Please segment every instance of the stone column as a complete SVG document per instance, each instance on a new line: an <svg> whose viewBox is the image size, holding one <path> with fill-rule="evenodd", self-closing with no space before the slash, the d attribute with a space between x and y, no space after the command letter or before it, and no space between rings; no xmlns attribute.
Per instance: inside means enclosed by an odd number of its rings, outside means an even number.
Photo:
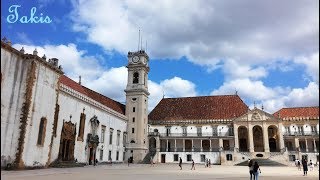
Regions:
<svg viewBox="0 0 320 180"><path fill-rule="evenodd" d="M249 123L248 129L248 133L249 145L249 152L254 152L253 135L252 128L252 127Z"/></svg>
<svg viewBox="0 0 320 180"><path fill-rule="evenodd" d="M265 124L264 122L262 127L263 129L263 134L264 148L264 152L270 152L269 143L268 128Z"/></svg>
<svg viewBox="0 0 320 180"><path fill-rule="evenodd" d="M221 138L219 138L219 149L222 150L223 150L223 139Z"/></svg>
<svg viewBox="0 0 320 180"><path fill-rule="evenodd" d="M294 139L295 145L296 150L298 147L299 149L299 139L297 138Z"/></svg>
<svg viewBox="0 0 320 180"><path fill-rule="evenodd" d="M176 140L175 138L175 143L174 150L176 153L177 149L176 144Z"/></svg>
<svg viewBox="0 0 320 180"><path fill-rule="evenodd" d="M166 143L166 152L169 152L169 148L168 145L169 143L167 138Z"/></svg>
<svg viewBox="0 0 320 180"><path fill-rule="evenodd" d="M235 151L240 148L239 147L238 130L238 126L234 124L234 144L235 142L234 147L234 151Z"/></svg>
<svg viewBox="0 0 320 180"><path fill-rule="evenodd" d="M185 139L183 139L183 152L185 152Z"/></svg>
<svg viewBox="0 0 320 180"><path fill-rule="evenodd" d="M200 145L201 149L201 152L203 152L203 148L202 144L203 140L201 138L201 147Z"/></svg>
<svg viewBox="0 0 320 180"><path fill-rule="evenodd" d="M315 139L313 139L314 151L315 152L317 152L316 144Z"/></svg>
<svg viewBox="0 0 320 180"><path fill-rule="evenodd" d="M307 138L306 140L305 138L306 151L307 153L309 151L308 148Z"/></svg>
<svg viewBox="0 0 320 180"><path fill-rule="evenodd" d="M193 139L191 139L192 145L192 153L194 150Z"/></svg>
<svg viewBox="0 0 320 180"><path fill-rule="evenodd" d="M285 149L284 140L284 139L282 131L282 124L279 124L279 129L278 130L279 134L278 132L279 136L279 145L281 151L284 147Z"/></svg>

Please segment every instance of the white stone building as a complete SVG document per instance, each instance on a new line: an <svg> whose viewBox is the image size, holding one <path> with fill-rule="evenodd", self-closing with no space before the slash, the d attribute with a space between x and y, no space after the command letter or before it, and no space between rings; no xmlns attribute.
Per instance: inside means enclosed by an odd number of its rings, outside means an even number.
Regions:
<svg viewBox="0 0 320 180"><path fill-rule="evenodd" d="M183 162L191 162L192 158L197 163L202 163L209 158L212 164L223 164L232 165L246 161L250 158L270 159L285 164L289 164L296 158L303 158L312 159L315 163L319 158L319 107L285 108L280 110L272 115L257 108L250 110L238 95L233 95L175 98L163 98L148 116L148 84L149 58L145 51L128 52L128 78L126 91L126 105L117 102L86 87L64 75L61 66L58 66L58 59L54 58L47 60L45 56L39 57L36 50L31 54L25 54L23 48L19 51L11 47L11 43L2 39L1 44L1 167L25 168L46 167L52 165L65 163L94 164L96 158L100 163L132 161L136 163L143 162L149 162L152 157L155 162L170 163L178 162L178 158L182 156Z"/></svg>
<svg viewBox="0 0 320 180"><path fill-rule="evenodd" d="M249 159L270 160L290 166L295 159L307 159L315 162L319 161L319 107L287 108L282 109L272 115L255 107L252 111L244 104L238 95L223 95L221 96L210 96L178 98L166 98L162 99L149 115L149 133L150 155L155 161L163 163L178 163L180 156L184 162L191 163L192 159L197 163L204 163L207 158L213 164L233 165L245 162Z"/></svg>
<svg viewBox="0 0 320 180"><path fill-rule="evenodd" d="M94 91L72 80L63 74L61 66L58 66L58 59L53 58L46 61L46 56L39 57L36 50L31 54L25 54L23 48L19 51L11 47L11 43L2 39L1 44L1 167L11 166L15 168L22 168L47 167L52 164L73 163L94 164L96 158L100 163L107 162L122 162L132 155L136 162L140 162L148 151L147 136L147 121L148 89L147 84L149 67L148 66L148 57L144 51L128 52L128 64L129 77L127 89L127 100L129 109L126 110L126 106ZM135 118L137 122L128 124L128 118ZM128 149L124 146L128 145L127 139L136 141L130 143ZM128 138L127 128L131 128L129 134L131 138ZM136 112L131 112L132 108L136 108ZM131 131L135 127L135 132Z"/></svg>

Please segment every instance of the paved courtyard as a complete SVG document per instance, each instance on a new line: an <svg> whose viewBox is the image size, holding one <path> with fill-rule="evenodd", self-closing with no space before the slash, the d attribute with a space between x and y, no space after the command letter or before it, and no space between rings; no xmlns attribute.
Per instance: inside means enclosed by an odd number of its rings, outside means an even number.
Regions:
<svg viewBox="0 0 320 180"><path fill-rule="evenodd" d="M121 180L125 180L129 179L134 180L204 180L215 179L238 180L247 180L249 179L247 167L233 166L213 166L210 168L206 168L202 165L196 165L196 170L190 171L191 166L187 164L183 164L183 170L179 170L178 164L158 164L153 167L148 165L134 164L129 167L125 164L115 164L113 165L101 165L95 167L91 166L72 168L55 168L35 170L11 171L1 171L1 179L8 180L70 180L74 179L79 180L99 180L104 179ZM319 170L309 171L307 177L303 176L302 171L298 171L295 167L261 167L262 172L259 178L261 180L283 180L288 179L292 180L301 179L319 179Z"/></svg>

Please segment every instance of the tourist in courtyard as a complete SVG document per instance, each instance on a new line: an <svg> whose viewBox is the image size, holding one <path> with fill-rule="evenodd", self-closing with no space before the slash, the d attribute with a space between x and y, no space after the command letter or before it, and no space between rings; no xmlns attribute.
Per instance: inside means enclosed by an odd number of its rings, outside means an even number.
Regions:
<svg viewBox="0 0 320 180"><path fill-rule="evenodd" d="M250 180L253 180L254 176L253 171L253 162L250 160L248 164L250 177Z"/></svg>
<svg viewBox="0 0 320 180"><path fill-rule="evenodd" d="M192 165L191 170L195 170L195 164L193 158L192 160Z"/></svg>
<svg viewBox="0 0 320 180"><path fill-rule="evenodd" d="M211 168L211 160L209 158L209 168Z"/></svg>
<svg viewBox="0 0 320 180"><path fill-rule="evenodd" d="M255 162L253 167L254 179L254 180L258 180L259 175L261 172L260 168L258 164L258 162Z"/></svg>
<svg viewBox="0 0 320 180"><path fill-rule="evenodd" d="M305 159L303 159L302 163L304 176L307 176L308 167L307 160Z"/></svg>
<svg viewBox="0 0 320 180"><path fill-rule="evenodd" d="M180 156L179 163L180 170L182 170L182 160Z"/></svg>
<svg viewBox="0 0 320 180"><path fill-rule="evenodd" d="M300 160L298 160L297 165L299 172L301 169L301 164Z"/></svg>
<svg viewBox="0 0 320 180"><path fill-rule="evenodd" d="M314 167L314 165L312 161L313 160L310 160L309 167L310 167L310 171L313 171Z"/></svg>
<svg viewBox="0 0 320 180"><path fill-rule="evenodd" d="M150 161L150 166L153 167L154 165L153 158L151 156Z"/></svg>

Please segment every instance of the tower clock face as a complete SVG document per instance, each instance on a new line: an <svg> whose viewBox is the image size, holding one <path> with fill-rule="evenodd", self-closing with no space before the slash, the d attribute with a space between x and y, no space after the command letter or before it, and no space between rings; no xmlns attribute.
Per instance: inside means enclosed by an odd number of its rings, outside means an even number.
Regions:
<svg viewBox="0 0 320 180"><path fill-rule="evenodd" d="M134 56L132 59L133 62L136 63L139 61L139 56Z"/></svg>

